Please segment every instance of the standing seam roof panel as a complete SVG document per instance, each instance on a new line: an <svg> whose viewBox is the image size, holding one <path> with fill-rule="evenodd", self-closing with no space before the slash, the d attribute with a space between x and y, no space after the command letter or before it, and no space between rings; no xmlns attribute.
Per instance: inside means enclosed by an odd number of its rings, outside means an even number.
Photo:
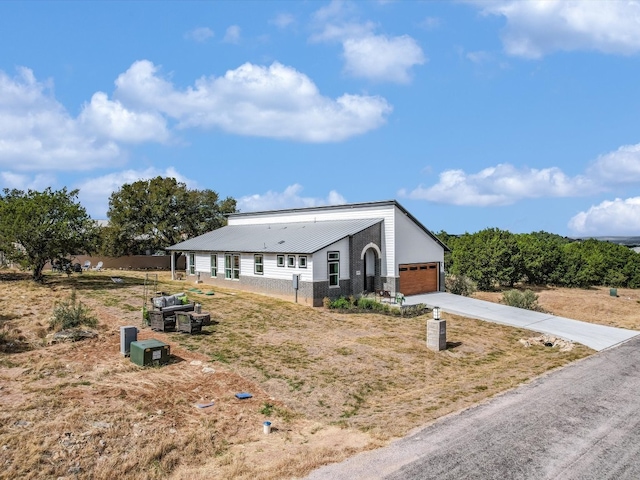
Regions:
<svg viewBox="0 0 640 480"><path fill-rule="evenodd" d="M283 253L302 253L311 254L348 236L353 235L384 220L378 218L370 219L342 220L307 222L249 225L236 225L226 226L166 248L171 251L213 251Z"/></svg>

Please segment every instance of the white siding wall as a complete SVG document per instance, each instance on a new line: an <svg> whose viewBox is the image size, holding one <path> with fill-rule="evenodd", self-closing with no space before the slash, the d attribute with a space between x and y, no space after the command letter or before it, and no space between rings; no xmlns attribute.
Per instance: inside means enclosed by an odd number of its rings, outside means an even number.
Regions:
<svg viewBox="0 0 640 480"><path fill-rule="evenodd" d="M254 254L241 254L241 265L240 274L243 276L254 276L264 278L273 278L278 279L291 280L293 274L300 274L300 280L310 282L313 278L313 263L311 255L307 255L307 268L299 268L298 263L298 255L296 255L296 264L295 268L288 267L286 261L287 256L285 253L285 267L278 267L276 254L263 254L264 275L256 275L254 272Z"/></svg>
<svg viewBox="0 0 640 480"><path fill-rule="evenodd" d="M209 276L210 268L210 253L203 254L205 253L196 253L195 258L195 271L205 273Z"/></svg>
<svg viewBox="0 0 640 480"><path fill-rule="evenodd" d="M287 266L287 255L285 255L285 267L277 267L277 258L276 254L265 255L265 277L291 280L293 274L300 274L300 280L306 282L311 282L313 279L313 263L311 255L306 255L307 259L307 268L299 268L298 263L298 255L296 255L296 266L293 268Z"/></svg>
<svg viewBox="0 0 640 480"><path fill-rule="evenodd" d="M395 223L396 227L396 257L397 264L428 262L440 262L441 268L443 268L444 260L444 250L435 240L430 237L408 217L404 213L398 209L396 212L396 219ZM400 275L396 266L395 276Z"/></svg>
<svg viewBox="0 0 640 480"><path fill-rule="evenodd" d="M300 280L307 282L313 281L313 255L307 255L307 268L300 268L298 264L298 257L302 255L295 255L296 259L296 266L293 268L287 266L286 259L287 255L285 253L285 267L277 267L277 254L263 254L264 275L255 275L254 270L254 253L244 253L240 255L240 275L291 280L293 274L300 274ZM218 276L219 275L224 277L225 269L225 252L202 253L195 254L195 260L196 272L201 272L209 277L211 269L210 257L212 253L217 255ZM326 252L325 254L325 277L326 275Z"/></svg>
<svg viewBox="0 0 640 480"><path fill-rule="evenodd" d="M231 216L228 220L228 225L263 224L274 224L279 223L335 220L371 218L383 218L383 229L381 250L383 255L382 270L382 276L391 275L397 270L394 265L396 248L394 243L394 239L395 205L388 205L377 205L343 208L345 209L290 212L276 213L268 215L250 215L238 217ZM326 254L323 262L326 263ZM326 264L324 273L326 277ZM343 270L341 265L341 275Z"/></svg>
<svg viewBox="0 0 640 480"><path fill-rule="evenodd" d="M240 256L240 276L254 276L254 255L247 253L241 253Z"/></svg>
<svg viewBox="0 0 640 480"><path fill-rule="evenodd" d="M313 256L313 263L315 267L313 270L313 281L324 281L328 280L327 263L327 252L332 251L340 251L340 279L349 279L349 239L343 239L317 252Z"/></svg>

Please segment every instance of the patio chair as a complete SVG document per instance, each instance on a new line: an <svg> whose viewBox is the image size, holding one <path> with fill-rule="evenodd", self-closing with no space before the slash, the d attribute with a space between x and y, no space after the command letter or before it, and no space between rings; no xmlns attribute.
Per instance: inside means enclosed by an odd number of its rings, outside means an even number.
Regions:
<svg viewBox="0 0 640 480"><path fill-rule="evenodd" d="M100 260L94 268L93 266L93 270L97 271L101 271L103 266L103 262L101 261Z"/></svg>
<svg viewBox="0 0 640 480"><path fill-rule="evenodd" d="M82 268L84 270L88 271L91 267L91 262L90 260L86 260L83 265Z"/></svg>

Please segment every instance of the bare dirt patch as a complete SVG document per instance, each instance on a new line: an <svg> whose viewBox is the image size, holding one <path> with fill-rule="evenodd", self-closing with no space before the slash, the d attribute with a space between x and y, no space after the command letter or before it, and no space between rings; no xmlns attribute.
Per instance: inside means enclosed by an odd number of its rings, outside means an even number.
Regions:
<svg viewBox="0 0 640 480"><path fill-rule="evenodd" d="M213 297L188 291L194 284L172 281L162 272L158 289L170 293L185 291L211 313L214 323L198 335L153 332L141 325L143 274L117 271L123 283L112 283L109 272L91 272L71 277L48 275L46 285L37 285L19 275L3 276L0 286L0 330L5 351L0 356L0 478L225 478L268 479L301 477L320 466L381 445L447 413L455 412L592 352L581 345L569 351L533 345L526 349L518 340L531 337L531 332L448 315L448 350L436 353L425 349L426 316L407 319L369 314L341 314L246 292L218 289ZM97 338L74 343L47 345L47 328L54 301L67 298L74 287L80 300L90 306L100 321ZM119 326L139 325L139 339L156 338L171 345L172 363L161 368L140 368L119 354ZM265 436L261 426L266 419L273 423L272 433ZM254 397L239 401L233 394L250 391ZM200 410L194 405L214 401L214 405Z"/></svg>

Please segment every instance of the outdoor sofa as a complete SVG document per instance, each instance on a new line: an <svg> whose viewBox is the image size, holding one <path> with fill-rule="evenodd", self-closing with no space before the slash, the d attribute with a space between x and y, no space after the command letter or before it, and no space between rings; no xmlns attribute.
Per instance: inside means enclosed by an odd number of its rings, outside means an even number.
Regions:
<svg viewBox="0 0 640 480"><path fill-rule="evenodd" d="M190 312L195 310L195 303L188 301L187 297L185 293L177 293L177 294L154 297L151 300L152 308L149 312L149 321L150 327L154 330L158 330L162 331L175 329L176 325L176 312Z"/></svg>

